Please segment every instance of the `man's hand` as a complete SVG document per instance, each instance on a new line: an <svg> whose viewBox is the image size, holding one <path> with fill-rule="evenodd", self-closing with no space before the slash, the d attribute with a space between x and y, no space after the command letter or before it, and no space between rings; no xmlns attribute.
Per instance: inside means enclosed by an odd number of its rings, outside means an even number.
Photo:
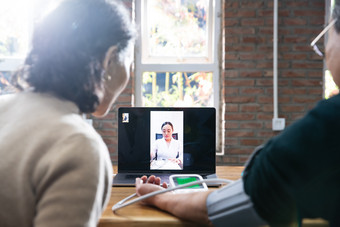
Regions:
<svg viewBox="0 0 340 227"><path fill-rule="evenodd" d="M205 192L200 192L180 194L174 194L170 192L165 193L154 196L147 199L143 200L146 204L152 205L168 212L178 217L183 219L201 224L207 225L211 225L207 214L206 201L208 194L212 191L203 191ZM161 180L159 177L151 176L148 178L144 176L140 178L136 178L136 192L138 196L141 196L155 191L162 190L168 187L166 183L161 184Z"/></svg>
<svg viewBox="0 0 340 227"><path fill-rule="evenodd" d="M136 178L136 184L135 182L136 188L136 192L138 196L141 196L155 191L162 190L165 188L169 187L168 186L164 181L161 187L161 179L158 177L154 177L156 176L152 175L148 178L147 176L143 176L140 178ZM146 203L152 205L154 205L155 196L144 200L142 200Z"/></svg>

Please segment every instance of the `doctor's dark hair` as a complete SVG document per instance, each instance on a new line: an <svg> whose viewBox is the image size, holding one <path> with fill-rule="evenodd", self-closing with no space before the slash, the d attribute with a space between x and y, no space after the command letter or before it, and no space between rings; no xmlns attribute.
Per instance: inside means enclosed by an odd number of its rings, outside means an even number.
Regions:
<svg viewBox="0 0 340 227"><path fill-rule="evenodd" d="M171 122L164 122L161 127L161 131L165 125L170 125L172 129L173 132L173 126Z"/></svg>
<svg viewBox="0 0 340 227"><path fill-rule="evenodd" d="M332 14L332 18L337 20L334 26L335 29L337 33L340 33L340 0L336 0L334 6Z"/></svg>
<svg viewBox="0 0 340 227"><path fill-rule="evenodd" d="M118 59L123 59L126 51L133 42L135 37L135 29L130 20L128 11L120 4L110 0L64 0L59 6L35 25L32 41L32 48L25 61L24 66L13 75L12 84L20 90L24 90L26 86L31 88L36 92L47 93L51 93L60 98L74 102L83 113L90 113L94 112L99 104L99 99L96 93L96 89L103 87L104 76L105 72L102 65L104 59L107 51L111 46L117 46Z"/></svg>

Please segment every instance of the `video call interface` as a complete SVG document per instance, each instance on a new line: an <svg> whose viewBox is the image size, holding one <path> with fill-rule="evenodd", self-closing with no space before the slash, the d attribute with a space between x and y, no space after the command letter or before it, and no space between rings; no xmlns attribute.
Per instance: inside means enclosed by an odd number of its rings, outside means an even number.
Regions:
<svg viewBox="0 0 340 227"><path fill-rule="evenodd" d="M118 138L118 165L120 170L125 170L131 172L138 172L153 173L171 171L171 172L186 173L210 172L214 173L215 169L215 142L216 138L215 133L216 128L215 116L216 112L214 108L149 108L143 107L137 108L125 107L119 109L118 124L118 129L119 133Z"/></svg>

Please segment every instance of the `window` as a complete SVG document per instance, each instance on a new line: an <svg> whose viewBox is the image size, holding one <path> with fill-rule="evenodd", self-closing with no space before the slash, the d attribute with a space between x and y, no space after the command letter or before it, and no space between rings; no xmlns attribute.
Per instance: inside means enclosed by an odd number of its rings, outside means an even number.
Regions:
<svg viewBox="0 0 340 227"><path fill-rule="evenodd" d="M3 1L1 5L0 12L0 71L12 71L19 65L23 62L24 57L26 54L28 49L29 37L30 37L32 21L31 17L32 5L30 1L12 0L14 1Z"/></svg>
<svg viewBox="0 0 340 227"><path fill-rule="evenodd" d="M220 22L218 17L220 6L218 1L209 0L174 0L170 1L160 0L142 0L136 2L136 20L140 28L140 38L137 43L136 54L136 82L135 86L136 106L211 106L218 107L219 97L218 77L219 73L218 62L218 54L217 50L220 27Z"/></svg>
<svg viewBox="0 0 340 227"><path fill-rule="evenodd" d="M34 21L41 15L57 5L58 0L33 0L29 1L25 0L13 0L9 1L2 1L0 9L0 95L13 92L13 88L9 84L11 72L16 70L23 62L29 50Z"/></svg>
<svg viewBox="0 0 340 227"><path fill-rule="evenodd" d="M12 0L10 1L2 1L0 9L0 73L5 71L9 72L14 70L23 63L24 59L28 52L30 44L34 21L38 19L42 15L57 5L59 0L33 0L29 1L25 0Z"/></svg>
<svg viewBox="0 0 340 227"><path fill-rule="evenodd" d="M221 2L216 0L135 0L136 20L140 30L140 35L137 41L135 68L135 102L136 106L173 106L196 107L208 106L217 108L217 125L219 121L219 65L218 50L220 38L220 28ZM217 143L218 145L221 136L217 136Z"/></svg>

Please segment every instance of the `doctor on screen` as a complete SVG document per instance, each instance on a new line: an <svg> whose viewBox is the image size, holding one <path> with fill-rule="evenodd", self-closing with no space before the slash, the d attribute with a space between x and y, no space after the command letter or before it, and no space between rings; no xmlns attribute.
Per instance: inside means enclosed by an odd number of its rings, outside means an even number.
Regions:
<svg viewBox="0 0 340 227"><path fill-rule="evenodd" d="M174 129L171 122L164 122L161 127L163 137L161 139L157 139L152 146L150 154L151 158L151 169L182 169L183 163L183 154L179 140L173 138L173 133Z"/></svg>

